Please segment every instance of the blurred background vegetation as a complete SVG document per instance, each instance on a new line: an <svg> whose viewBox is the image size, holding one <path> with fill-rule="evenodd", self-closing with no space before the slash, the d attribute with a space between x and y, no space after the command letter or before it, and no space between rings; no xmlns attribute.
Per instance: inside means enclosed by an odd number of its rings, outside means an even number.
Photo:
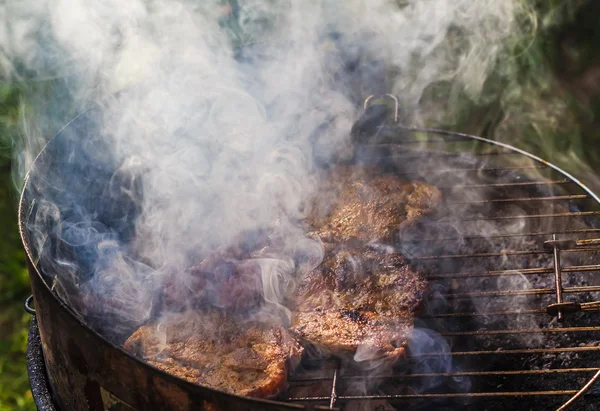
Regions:
<svg viewBox="0 0 600 411"><path fill-rule="evenodd" d="M25 266L25 256L20 244L17 226L16 209L18 195L11 178L11 154L13 142L18 132L18 124L20 93L18 86L4 82L0 86L0 411L17 410L34 410L26 372L25 355L29 316L24 310L22 303L30 292L28 276Z"/></svg>
<svg viewBox="0 0 600 411"><path fill-rule="evenodd" d="M504 45L506 52L498 62L497 68L484 85L484 92L475 100L452 90L452 85L443 83L431 85L424 98L444 107L442 118L427 119L427 125L453 129L480 135L513 144L558 164L597 189L600 185L594 170L600 170L600 70L600 2L596 0L522 0L529 10L529 15L523 17L523 35L515 37ZM24 132L19 120L26 105L28 90L52 87L51 80L35 80L35 87L31 87L33 80L25 78L15 80L4 73L0 79L0 411L34 409L26 372L25 358L28 317L21 306L29 291L24 252L21 248L17 232L16 209L18 192L11 176L13 149Z"/></svg>

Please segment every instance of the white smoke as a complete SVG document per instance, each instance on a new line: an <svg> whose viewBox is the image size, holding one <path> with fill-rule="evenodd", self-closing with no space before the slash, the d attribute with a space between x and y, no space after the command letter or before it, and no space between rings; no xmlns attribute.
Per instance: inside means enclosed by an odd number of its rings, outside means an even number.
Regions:
<svg viewBox="0 0 600 411"><path fill-rule="evenodd" d="M292 281L295 254L320 255L320 246L307 239L299 222L304 216L306 199L314 194L313 159L348 156L349 130L359 114L360 103L371 93L393 92L418 120L420 99L427 86L439 80L451 81L475 98L498 61L503 42L516 30L519 0L389 0L307 1L241 0L235 2L142 0L91 2L83 0L41 0L3 3L0 14L4 22L0 37L3 53L0 63L8 77L40 81L57 78L66 90L56 102L79 111L98 104L105 120L97 135L81 135L82 145L99 138L107 139L106 149L95 154L105 163L113 163L120 174L140 175L143 197L129 191L131 185L121 188L122 194L136 202L140 210L131 247L113 248L114 240L89 234L96 215L86 215L86 237L101 261L84 291L116 303L102 303L99 311L115 309L119 318L138 324L149 315L149 310L132 308L147 305L158 279L171 272L181 273L175 279L187 286L191 283L184 270L200 256L235 243L243 232L268 227L283 241L260 260L266 300L280 300L279 284ZM20 170L27 170L40 147L55 130L55 110L27 114L26 146L20 156ZM47 94L32 95L34 108L46 107ZM82 225L80 221L61 225L69 233Z"/></svg>

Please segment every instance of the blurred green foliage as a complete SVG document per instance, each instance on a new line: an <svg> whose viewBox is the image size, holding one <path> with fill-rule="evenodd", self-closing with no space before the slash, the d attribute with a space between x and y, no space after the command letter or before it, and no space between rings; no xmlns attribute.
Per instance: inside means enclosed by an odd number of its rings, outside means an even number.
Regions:
<svg viewBox="0 0 600 411"><path fill-rule="evenodd" d="M600 2L588 0L523 0L527 11L520 16L522 32L509 39L494 71L486 80L482 94L474 101L461 91L454 90L449 82L431 85L424 98L434 104L443 106L443 118L431 118L429 124L483 136L508 143L536 154L556 164L580 178L598 192L600 188L596 173L591 170L600 166L600 151L594 149L600 141L600 56L598 48L600 41Z"/></svg>
<svg viewBox="0 0 600 411"><path fill-rule="evenodd" d="M600 168L600 150L595 150L600 140L600 54L597 47L600 43L600 2L593 0L521 0L527 11L522 17L522 33L518 33L505 44L506 52L498 62L497 68L484 84L483 93L476 99L472 99L462 91L454 89L450 82L442 82L431 85L424 96L424 103L441 107L442 117L428 119L428 125L440 126L485 136L509 143L530 151L560 165L593 185L598 184L596 174L590 170ZM50 91L60 101L60 93L52 82L9 82L0 78L0 411L34 409L26 373L25 355L28 321L29 317L22 308L23 301L29 293L28 276L25 268L25 258L18 236L16 217L17 192L11 178L11 152L19 137L20 98L33 89Z"/></svg>
<svg viewBox="0 0 600 411"><path fill-rule="evenodd" d="M1 82L0 87L0 411L27 410L35 410L29 388L25 360L29 315L23 310L22 303L30 292L28 276L25 266L25 254L21 247L18 233L16 213L17 193L12 183L10 161L11 150L17 128L19 108L19 89L14 85Z"/></svg>

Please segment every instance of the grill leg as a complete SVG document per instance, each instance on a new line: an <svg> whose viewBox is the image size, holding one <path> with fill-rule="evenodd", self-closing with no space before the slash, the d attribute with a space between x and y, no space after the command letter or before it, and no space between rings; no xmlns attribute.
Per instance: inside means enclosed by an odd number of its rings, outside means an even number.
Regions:
<svg viewBox="0 0 600 411"><path fill-rule="evenodd" d="M27 352L27 368L33 399L39 411L59 411L55 405L52 398L51 391L47 378L41 342L36 316L33 315L28 335Z"/></svg>

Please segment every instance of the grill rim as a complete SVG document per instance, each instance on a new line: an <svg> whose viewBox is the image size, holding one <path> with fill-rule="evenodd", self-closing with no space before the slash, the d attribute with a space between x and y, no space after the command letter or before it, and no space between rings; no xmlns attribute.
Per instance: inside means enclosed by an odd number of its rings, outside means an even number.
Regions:
<svg viewBox="0 0 600 411"><path fill-rule="evenodd" d="M197 386L182 379L167 373L149 364L127 352L120 346L113 343L92 328L81 322L78 315L55 293L47 282L41 268L37 265L31 249L25 222L27 218L26 213L28 202L26 195L27 188L30 182L30 178L40 157L44 155L50 145L60 136L63 131L95 108L91 108L76 117L64 126L46 145L36 157L24 180L23 187L19 201L19 234L27 256L30 275L36 275L46 290L67 313L88 331L121 354L140 364L144 367L168 380L175 380L179 385L188 386ZM397 125L393 128L399 132L412 133L424 133L430 135L438 135L461 139L460 141L478 141L505 149L508 152L466 153L474 156L485 155L519 154L529 158L567 177L569 183L574 183L600 206L600 199L594 192L579 180L561 168L535 155L505 143L469 134L432 128L405 127ZM279 405L293 409L302 409L291 406L290 399L284 402L242 397L209 387L199 386L208 390L217 392L226 396L235 397L240 400L268 404ZM572 397L558 410L563 410L579 398L596 382L600 379L600 367L597 373L579 390L573 390ZM391 144L368 144L371 147L399 146L402 142ZM330 408L334 405L336 396L334 384L332 391ZM422 142L424 141L416 140L407 143ZM334 381L338 375L334 373ZM443 140L435 142L446 143ZM363 398L376 398L367 396Z"/></svg>

